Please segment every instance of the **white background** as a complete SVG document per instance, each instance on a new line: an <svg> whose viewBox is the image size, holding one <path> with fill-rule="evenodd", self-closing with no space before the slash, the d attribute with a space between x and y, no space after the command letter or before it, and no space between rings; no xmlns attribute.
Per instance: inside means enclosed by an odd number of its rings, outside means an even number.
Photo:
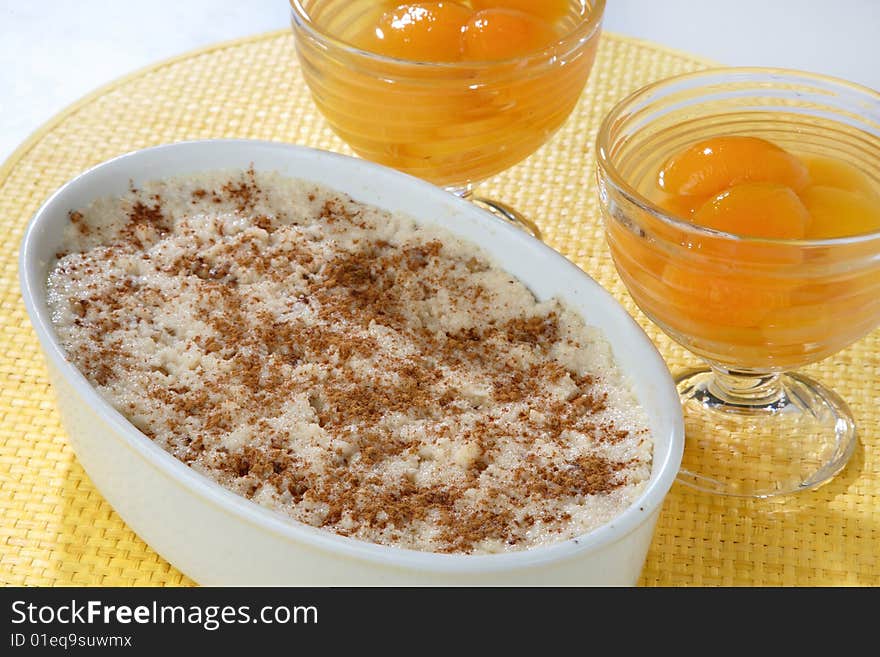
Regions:
<svg viewBox="0 0 880 657"><path fill-rule="evenodd" d="M59 110L96 87L140 67L209 43L288 26L289 9L286 0L27 0L0 0L0 161L6 158L23 139ZM604 29L646 39L730 65L762 65L798 68L842 77L880 89L880 0L608 0Z"/></svg>

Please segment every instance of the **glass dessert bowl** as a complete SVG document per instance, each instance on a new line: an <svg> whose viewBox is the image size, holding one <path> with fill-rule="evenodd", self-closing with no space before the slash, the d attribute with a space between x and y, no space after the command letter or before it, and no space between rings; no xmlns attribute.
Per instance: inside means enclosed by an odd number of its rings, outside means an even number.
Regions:
<svg viewBox="0 0 880 657"><path fill-rule="evenodd" d="M880 189L880 93L843 81L802 72L762 69L721 69L675 77L646 87L620 102L606 117L597 139L599 193L609 247L620 276L640 309L669 336L708 363L706 368L679 373L676 379L685 415L687 443L679 481L696 488L722 494L764 498L814 488L830 480L845 466L856 445L856 425L844 401L835 392L794 370L832 355L870 332L880 321L880 230L835 237L789 239L748 236L709 228L659 202L656 181L665 161L692 143L735 135L766 140L804 158L820 157L842 162L875 189Z"/></svg>
<svg viewBox="0 0 880 657"><path fill-rule="evenodd" d="M414 33L410 49L386 44L389 54L378 54L371 39L379 21L395 18L389 25L407 29L416 25L418 15L394 15L395 7L420 7L442 12L471 12L483 6L528 7L530 3L468 0L430 3L376 2L372 0L291 0L293 29L297 54L316 105L333 130L361 157L425 179L456 194L480 201L495 213L518 222L536 235L538 227L501 202L473 197L474 186L528 157L551 137L570 115L584 88L595 57L605 0L554 0L539 6L543 11L559 7L548 42L514 55L507 51L507 44L522 37L502 31L495 35L497 57L485 60L477 50L468 56L445 53L440 45L418 49L418 44L435 38L440 28Z"/></svg>

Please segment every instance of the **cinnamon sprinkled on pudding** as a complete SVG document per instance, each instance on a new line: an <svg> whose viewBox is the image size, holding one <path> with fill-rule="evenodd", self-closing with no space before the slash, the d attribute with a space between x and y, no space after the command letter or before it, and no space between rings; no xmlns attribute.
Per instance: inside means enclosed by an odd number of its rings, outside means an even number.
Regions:
<svg viewBox="0 0 880 657"><path fill-rule="evenodd" d="M652 441L642 409L615 365L604 338L558 300L538 301L523 285L496 266L478 248L445 232L353 201L329 189L271 174L219 172L156 182L72 211L68 237L48 280L55 328L70 359L111 403L159 446L229 489L304 523L375 543L436 552L481 553L523 549L578 536L620 514L641 491L651 472Z"/></svg>

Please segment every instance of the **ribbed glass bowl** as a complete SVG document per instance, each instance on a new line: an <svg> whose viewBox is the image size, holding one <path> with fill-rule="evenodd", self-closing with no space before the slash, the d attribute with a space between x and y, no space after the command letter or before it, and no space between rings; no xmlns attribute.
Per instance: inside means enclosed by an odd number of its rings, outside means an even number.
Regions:
<svg viewBox="0 0 880 657"><path fill-rule="evenodd" d="M826 481L842 468L855 446L855 425L843 401L833 392L800 375L781 375L834 354L880 324L880 233L811 241L747 238L708 229L674 217L650 200L650 188L663 161L692 142L720 135L747 135L765 138L799 154L837 157L857 167L880 188L880 93L839 80L801 72L763 69L717 69L669 79L642 89L619 103L605 119L597 139L599 194L610 252L623 282L642 311L676 341L705 360L710 367L677 377L690 425L691 456L699 449L701 472L684 472L684 482L716 492L764 497L814 487ZM733 436L727 443L711 437Z"/></svg>
<svg viewBox="0 0 880 657"><path fill-rule="evenodd" d="M334 131L361 157L401 170L464 195L472 186L520 162L547 141L569 116L584 88L593 63L599 36L605 0L572 0L565 38L540 52L510 60L482 62L422 62L401 60L364 51L347 43L344 36L368 20L376 3L371 0L291 0L296 50L306 82L318 108Z"/></svg>

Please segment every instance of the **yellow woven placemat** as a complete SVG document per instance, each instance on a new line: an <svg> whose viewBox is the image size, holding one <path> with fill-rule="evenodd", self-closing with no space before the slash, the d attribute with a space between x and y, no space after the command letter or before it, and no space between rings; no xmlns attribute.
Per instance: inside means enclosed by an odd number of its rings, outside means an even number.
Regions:
<svg viewBox="0 0 880 657"><path fill-rule="evenodd" d="M249 137L291 142L348 152L315 111L299 73L288 32L277 32L219 45L161 63L106 86L62 112L27 141L0 170L0 515L0 581L6 584L49 585L179 585L192 583L138 539L101 497L77 463L58 420L38 345L29 325L18 291L16 255L26 222L50 192L88 167L123 152L177 140L214 137ZM844 474L823 488L774 504L702 495L676 484L664 507L641 582L648 585L805 585L880 584L880 454L880 332L876 332L830 360L809 368L809 373L845 394L860 426L861 445ZM650 81L707 66L707 61L606 33L588 87L569 122L554 140L525 162L485 185L485 192L510 203L538 221L548 241L614 293L650 333L674 371L695 361L653 327L635 308L614 272L601 232L594 184L593 141L600 119L618 98Z"/></svg>

